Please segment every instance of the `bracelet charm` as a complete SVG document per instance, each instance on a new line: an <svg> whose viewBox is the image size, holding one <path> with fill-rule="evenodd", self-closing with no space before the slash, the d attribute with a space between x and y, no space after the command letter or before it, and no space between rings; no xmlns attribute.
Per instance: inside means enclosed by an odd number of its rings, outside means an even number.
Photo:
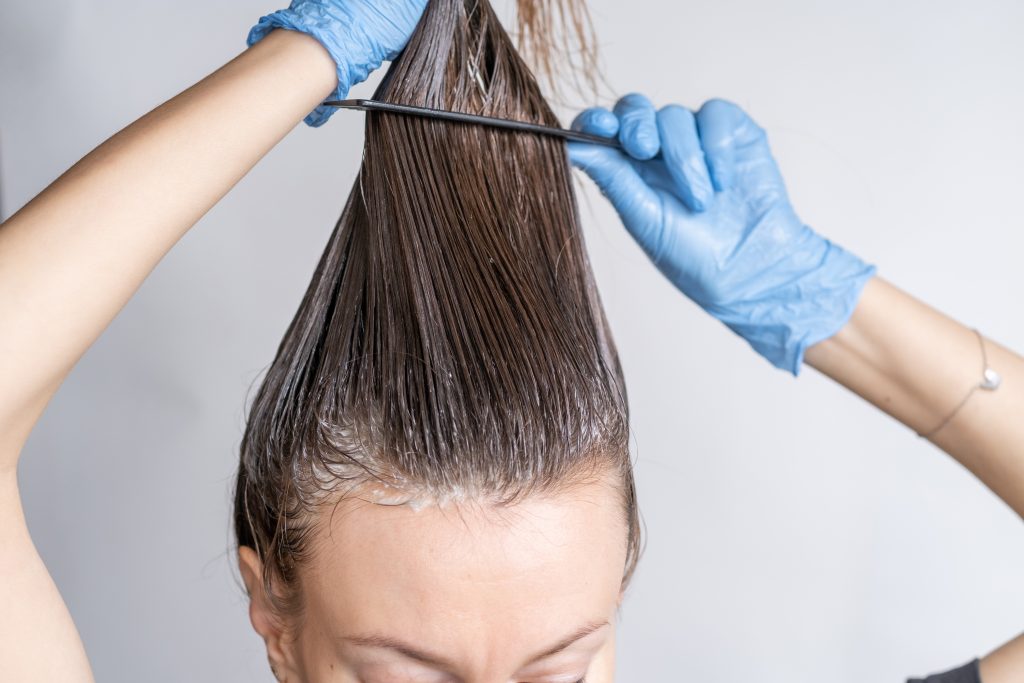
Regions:
<svg viewBox="0 0 1024 683"><path fill-rule="evenodd" d="M983 337L977 329L971 328L978 338L981 349L982 361L982 380L974 386L970 390L960 403L955 407L939 425L927 432L918 432L918 437L929 438L946 426L963 407L974 393L979 389L990 391L998 390L1002 380L998 372L989 366Z"/></svg>
<svg viewBox="0 0 1024 683"><path fill-rule="evenodd" d="M984 377L980 388L991 391L999 388L1001 381L1001 376L993 369L989 367L986 367L984 373Z"/></svg>

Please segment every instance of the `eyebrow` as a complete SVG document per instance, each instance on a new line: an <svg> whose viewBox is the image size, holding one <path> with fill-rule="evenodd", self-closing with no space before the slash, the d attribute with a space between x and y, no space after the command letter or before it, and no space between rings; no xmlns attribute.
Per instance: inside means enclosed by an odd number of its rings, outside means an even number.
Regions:
<svg viewBox="0 0 1024 683"><path fill-rule="evenodd" d="M380 634L361 634L339 638L345 641L356 645L393 650L411 659L436 667L449 670L457 667L451 660L436 654L420 650L398 639ZM586 624L559 641L550 648L532 657L528 663L532 663L563 651L581 639L608 624L608 620L603 620Z"/></svg>

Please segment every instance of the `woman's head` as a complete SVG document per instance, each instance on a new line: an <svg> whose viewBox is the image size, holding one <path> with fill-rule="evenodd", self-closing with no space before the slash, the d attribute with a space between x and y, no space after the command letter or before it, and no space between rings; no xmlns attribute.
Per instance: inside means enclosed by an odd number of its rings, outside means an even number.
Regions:
<svg viewBox="0 0 1024 683"><path fill-rule="evenodd" d="M394 648L328 647L327 642L372 632L448 658L466 680L562 681L572 667L550 673L531 672L522 661L585 626L609 619L639 554L639 529L628 446L628 411L622 374L584 248L564 145L553 138L383 113L369 113L362 168L305 296L250 409L236 487L235 528L257 629L286 633L288 670L307 681L356 680L347 668L368 651L399 656ZM558 125L529 71L485 0L432 0L405 51L391 67L374 98ZM409 674L361 674L368 683L434 680L418 669ZM562 654L582 657L611 630L603 626ZM550 5L519 0L524 9Z"/></svg>
<svg viewBox="0 0 1024 683"><path fill-rule="evenodd" d="M321 513L309 550L310 557L297 572L303 603L301 615L288 623L294 629L287 633L258 583L259 564L252 549L243 548L242 566L253 589L250 613L254 626L267 639L268 654L279 675L293 681L328 683L448 683L453 682L575 683L586 675L594 682L597 672L610 665L614 635L613 624L622 589L622 571L626 563L628 531L623 519L619 475L607 472L599 478L568 483L560 491L531 495L508 507L474 499L438 505L380 504L372 492L354 492Z"/></svg>

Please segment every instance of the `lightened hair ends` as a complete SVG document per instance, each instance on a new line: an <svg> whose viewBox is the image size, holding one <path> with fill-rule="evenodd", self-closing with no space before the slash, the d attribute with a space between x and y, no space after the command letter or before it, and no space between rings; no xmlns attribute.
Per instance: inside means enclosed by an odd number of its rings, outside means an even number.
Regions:
<svg viewBox="0 0 1024 683"><path fill-rule="evenodd" d="M299 307L252 402L240 451L234 514L237 542L253 548L262 560L267 594L282 613L302 608L294 587L298 567L309 558L316 511L356 487L380 489L394 495L381 503L468 498L505 506L534 493L551 492L610 469L618 474L630 545L622 582L628 583L640 554L640 530L628 441L628 408L623 375L586 254L564 141L551 137L382 112L366 112L364 159L351 193ZM373 99L558 125L530 70L486 0L432 0L407 46L385 76ZM582 0L518 0L533 53L548 54L554 41L536 17L565 16L586 43Z"/></svg>

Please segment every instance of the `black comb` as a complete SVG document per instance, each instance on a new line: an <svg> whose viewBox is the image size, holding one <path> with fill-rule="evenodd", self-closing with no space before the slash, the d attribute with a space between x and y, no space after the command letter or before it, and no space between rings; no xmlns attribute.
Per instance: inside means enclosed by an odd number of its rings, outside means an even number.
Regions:
<svg viewBox="0 0 1024 683"><path fill-rule="evenodd" d="M439 119L471 124L482 125L558 137L568 140L601 145L614 148L622 149L616 138L607 138L572 130L521 121L402 104L388 103L370 99L326 100L323 105L367 111L381 111Z"/></svg>

